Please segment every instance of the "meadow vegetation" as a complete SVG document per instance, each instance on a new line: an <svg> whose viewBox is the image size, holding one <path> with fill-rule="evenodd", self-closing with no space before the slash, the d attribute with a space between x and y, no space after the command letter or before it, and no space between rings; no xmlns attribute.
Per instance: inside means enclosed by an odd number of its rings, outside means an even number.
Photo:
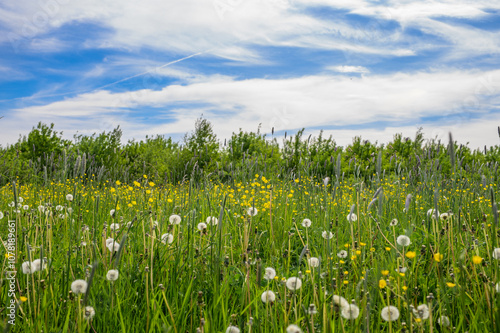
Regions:
<svg viewBox="0 0 500 333"><path fill-rule="evenodd" d="M461 332L500 332L500 290L497 198L500 191L498 184L499 145L479 151L449 140L446 144L436 140L424 141L420 130L412 140L396 134L392 142L384 146L355 138L350 146L339 147L332 138L302 138L302 131L279 142L259 133L237 132L226 144L218 142L209 122L200 118L181 144L160 136L122 145L120 129L67 141L51 126L40 124L16 144L3 148L0 163L0 235L2 242L1 320L4 331L21 332ZM8 221L15 221L17 246L14 252L7 251ZM6 272L17 269L14 295L10 295ZM9 300L15 299L15 325L8 325Z"/></svg>

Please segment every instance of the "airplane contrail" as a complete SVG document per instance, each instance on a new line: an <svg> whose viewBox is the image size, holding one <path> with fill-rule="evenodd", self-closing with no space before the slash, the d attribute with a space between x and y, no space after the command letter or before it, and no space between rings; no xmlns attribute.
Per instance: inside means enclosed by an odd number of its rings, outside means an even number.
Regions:
<svg viewBox="0 0 500 333"><path fill-rule="evenodd" d="M180 62L199 55L212 51L213 49L208 50L196 53L190 55L164 64L147 71L127 77L111 83L89 90L76 91L64 93L54 94L50 94L34 96L24 97L20 97L9 99L0 100L0 103L5 102L26 99L26 100L39 98L52 97L62 96L74 94L82 94L89 93L109 87L122 82L154 72L162 68L164 68L176 63Z"/></svg>

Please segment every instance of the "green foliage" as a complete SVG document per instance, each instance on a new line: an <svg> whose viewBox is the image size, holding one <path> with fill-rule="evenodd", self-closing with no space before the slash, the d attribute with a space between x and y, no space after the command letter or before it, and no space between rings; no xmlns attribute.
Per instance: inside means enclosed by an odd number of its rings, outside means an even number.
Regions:
<svg viewBox="0 0 500 333"><path fill-rule="evenodd" d="M448 177L454 173L465 174L478 179L484 176L498 179L498 165L500 161L500 145L481 150L471 150L467 145L460 145L456 142L445 144L435 138L425 141L420 128L413 139L395 133L393 140L386 145L370 142L357 135L348 146L338 146L332 136L324 139L322 130L317 138L311 136L304 138L304 129L299 130L295 135L286 136L280 146L276 138L268 138L258 130L254 132L237 132L223 145L219 142L208 119L200 118L195 122L194 131L185 135L181 144L163 136L148 137L143 141L131 141L121 144L122 130L118 127L108 132L90 135L75 135L73 141L66 140L54 128L54 124L48 125L40 123L27 136L23 137L15 144L0 150L0 186L17 178L21 180L34 179L45 182L81 176L85 181L91 179L99 181L107 179L127 181L139 179L146 173L156 181L174 183L188 179L195 175L199 179L218 179L222 181L246 181L256 174L272 172L284 179L306 176L310 177L339 179L352 178L367 182L379 182L382 177L398 177L405 173L415 183Z"/></svg>

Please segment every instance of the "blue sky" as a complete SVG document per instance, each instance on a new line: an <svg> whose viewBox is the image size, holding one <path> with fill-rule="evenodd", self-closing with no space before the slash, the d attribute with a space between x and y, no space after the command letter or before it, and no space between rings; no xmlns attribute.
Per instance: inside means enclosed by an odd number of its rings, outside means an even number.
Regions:
<svg viewBox="0 0 500 333"><path fill-rule="evenodd" d="M73 0L10 1L0 0L0 114L0 145L13 143L39 122L52 123L70 139L75 133L89 134L111 130L119 125L123 129L124 141L159 134L181 139L185 133L193 130L195 120L202 115L211 121L221 141L240 129L270 133L273 127L278 136L305 128L305 134L317 136L321 129L342 145L349 144L355 135L372 141L389 142L396 132L411 137L422 126L426 137L447 140L449 130L460 143L468 143L472 148L500 144L497 131L500 121L500 2L459 0L449 1L279 0L246 0L172 1L168 0L122 1L100 0L77 1Z"/></svg>

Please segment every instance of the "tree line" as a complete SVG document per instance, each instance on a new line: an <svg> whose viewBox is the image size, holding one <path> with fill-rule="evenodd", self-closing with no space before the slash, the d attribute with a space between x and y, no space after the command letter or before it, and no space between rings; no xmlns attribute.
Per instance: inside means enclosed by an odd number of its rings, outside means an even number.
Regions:
<svg viewBox="0 0 500 333"><path fill-rule="evenodd" d="M271 174L281 178L314 177L321 179L328 177L340 181L345 178L355 178L368 182L378 181L382 178L406 176L411 182L428 181L434 177L446 177L456 173L469 177L489 177L497 181L498 167L500 160L500 145L473 150L466 145L459 144L450 137L446 142L436 139L424 140L422 130L417 131L414 138L404 137L400 134L395 134L392 141L387 144L373 143L358 136L354 137L352 143L339 147L332 136L326 138L321 131L318 137L304 136L304 128L293 135L286 135L279 143L277 138L260 133L260 128L255 132L235 131L229 140L223 142L219 141L213 130L212 125L207 119L199 118L196 122L193 131L177 142L171 138L159 135L139 141L131 140L124 144L121 142L122 130L118 127L108 132L96 133L92 135L75 135L72 140L63 139L61 132L55 131L55 125L40 123L14 144L0 148L0 186L16 180L23 182L38 182L61 181L70 178L78 177L85 181L93 180L99 183L106 180L129 182L139 179L145 174L157 183L174 183L195 179L207 179L221 181L245 181L257 174Z"/></svg>

